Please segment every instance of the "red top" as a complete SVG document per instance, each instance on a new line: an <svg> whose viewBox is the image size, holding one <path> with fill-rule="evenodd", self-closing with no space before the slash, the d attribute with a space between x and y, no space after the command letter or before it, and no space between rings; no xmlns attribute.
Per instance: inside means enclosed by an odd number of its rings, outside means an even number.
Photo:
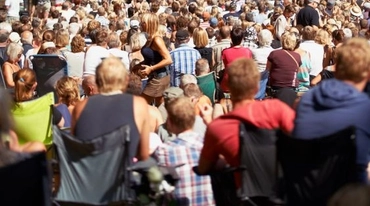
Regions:
<svg viewBox="0 0 370 206"><path fill-rule="evenodd" d="M275 129L280 128L285 132L289 133L293 130L295 114L294 110L284 103L276 99L270 99L262 101L256 101L240 107L236 108L231 112L216 119L209 124L205 135L204 144L201 154L201 158L203 158L210 162L216 162L221 154L229 165L233 167L238 167L240 163L239 150L239 127L240 121L247 121L259 128L266 129ZM236 187L240 187L241 183L241 178L239 173L235 173Z"/></svg>
<svg viewBox="0 0 370 206"><path fill-rule="evenodd" d="M233 61L239 58L245 58L250 59L252 58L252 54L251 49L240 46L237 46L229 48L223 50L222 53L222 59L225 66L225 69L227 69ZM226 71L223 77L223 78L223 79L220 86L221 86L221 89L225 92L229 91L229 89L227 85L228 77L228 75Z"/></svg>

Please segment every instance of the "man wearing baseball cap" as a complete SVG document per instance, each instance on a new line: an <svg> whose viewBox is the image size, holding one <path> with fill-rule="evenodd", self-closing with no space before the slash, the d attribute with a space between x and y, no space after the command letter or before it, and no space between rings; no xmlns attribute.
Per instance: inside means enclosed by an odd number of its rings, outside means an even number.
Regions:
<svg viewBox="0 0 370 206"><path fill-rule="evenodd" d="M319 0L305 0L305 7L301 9L298 13L296 18L297 22L297 25L302 25L303 27L308 26L314 26L318 27L320 26L319 19L319 15L316 9L320 3Z"/></svg>

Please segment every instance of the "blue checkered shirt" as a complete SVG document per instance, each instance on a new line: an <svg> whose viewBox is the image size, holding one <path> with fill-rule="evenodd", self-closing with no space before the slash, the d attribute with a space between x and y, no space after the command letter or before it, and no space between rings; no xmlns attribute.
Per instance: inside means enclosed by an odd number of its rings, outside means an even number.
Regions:
<svg viewBox="0 0 370 206"><path fill-rule="evenodd" d="M190 130L189 132L185 132L178 135L175 140L167 142L157 148L154 154L160 165L169 166L174 166L183 164L185 165L175 168L180 178L179 182L176 184L176 188L173 194L173 198L178 206L211 206L215 205L210 178L209 176L198 176L193 172L192 168L198 164L201 150L203 146L203 137L199 134Z"/></svg>
<svg viewBox="0 0 370 206"><path fill-rule="evenodd" d="M170 66L170 75L171 79L170 83L172 87L173 86L178 87L180 84L180 78L182 74L195 74L195 64L197 60L201 58L201 56L199 52L193 48L189 47L188 44L180 44L179 47L170 52L171 57L173 62Z"/></svg>

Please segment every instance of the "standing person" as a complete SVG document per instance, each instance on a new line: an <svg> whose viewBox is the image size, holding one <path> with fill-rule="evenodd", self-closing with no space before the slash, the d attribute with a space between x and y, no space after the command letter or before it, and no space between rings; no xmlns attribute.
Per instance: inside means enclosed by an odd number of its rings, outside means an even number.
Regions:
<svg viewBox="0 0 370 206"><path fill-rule="evenodd" d="M230 27L228 26L222 26L220 29L219 35L221 39L213 46L212 47L213 52L214 66L212 70L214 70L216 74L217 77L219 77L219 72L225 68L225 67L222 60L222 55L221 55L223 50L230 47L231 46L230 33Z"/></svg>
<svg viewBox="0 0 370 206"><path fill-rule="evenodd" d="M304 8L301 9L298 13L296 17L297 25L300 25L304 27L309 26L314 26L319 27L320 25L319 18L319 14L317 10L316 9L320 3L320 1L318 0L306 0L304 1L305 5Z"/></svg>
<svg viewBox="0 0 370 206"><path fill-rule="evenodd" d="M275 27L275 35L277 39L278 40L280 41L281 40L281 36L285 31L291 27L291 18L295 13L295 8L293 5L289 5L285 7L283 14L282 14L276 19L274 29Z"/></svg>
<svg viewBox="0 0 370 206"><path fill-rule="evenodd" d="M30 18L37 16L35 17L39 17L41 13L43 15L39 18L43 18L41 19L46 20L48 18L51 6L51 1L49 0L33 0L32 3L31 12L30 16L32 17Z"/></svg>
<svg viewBox="0 0 370 206"><path fill-rule="evenodd" d="M227 70L231 63L235 60L239 58L243 57L247 59L251 59L252 57L252 51L248 48L246 48L241 45L244 38L244 32L242 28L235 28L231 31L231 35L232 47L223 50L222 53L222 59L225 66L225 70ZM224 92L228 92L229 90L227 83L228 79L228 73L229 72L225 71L221 82L221 88Z"/></svg>
<svg viewBox="0 0 370 206"><path fill-rule="evenodd" d="M202 27L199 27L195 29L193 33L193 38L195 46L195 49L200 53L201 57L207 59L211 68L213 65L213 61L214 63L212 52L212 48L206 47L208 44L209 39L207 34L206 30L201 28Z"/></svg>
<svg viewBox="0 0 370 206"><path fill-rule="evenodd" d="M336 66L335 78L330 79L323 81L305 94L301 99L297 108L297 113L294 125L293 136L302 139L312 139L329 135L344 129L350 126L354 126L356 130L357 158L357 173L358 181L364 183L368 182L366 169L369 161L370 135L370 116L365 114L370 113L370 100L366 93L362 93L369 79L370 71L370 55L369 57L370 49L369 45L365 39L355 38L344 42L342 46L336 49L336 54L335 58Z"/></svg>
<svg viewBox="0 0 370 206"><path fill-rule="evenodd" d="M19 17L20 7L21 0L6 0L5 3L5 7L7 11L7 22L11 24L16 21L19 21Z"/></svg>
<svg viewBox="0 0 370 206"><path fill-rule="evenodd" d="M189 46L189 41L190 39L188 30L182 29L176 32L176 42L177 42L179 46L170 53L173 62L170 66L171 80L171 86L178 87L180 86L180 79L181 75L186 74L195 74L195 64L197 60L201 58L201 56L199 52L195 49Z"/></svg>
<svg viewBox="0 0 370 206"><path fill-rule="evenodd" d="M157 15L153 13L146 13L142 16L141 27L141 31L147 33L148 35L147 41L145 45L141 50L144 60L142 63L142 67L141 74L149 77L147 84L142 93L143 96L147 101L150 105L154 100L156 106L159 106L163 101L162 95L165 89L169 87L170 82L170 78L169 73L166 67L172 63L171 57L162 37L158 34L159 20Z"/></svg>
<svg viewBox="0 0 370 206"><path fill-rule="evenodd" d="M117 57L108 57L101 62L96 69L96 83L100 94L93 95L76 104L72 114L72 122L71 131L77 139L88 141L113 131L123 125L129 125L130 129L130 142L129 155L132 160L135 156L140 160L146 160L149 156L149 124L146 117L148 113L148 107L145 101L140 97L127 94L124 93L128 84L128 71Z"/></svg>

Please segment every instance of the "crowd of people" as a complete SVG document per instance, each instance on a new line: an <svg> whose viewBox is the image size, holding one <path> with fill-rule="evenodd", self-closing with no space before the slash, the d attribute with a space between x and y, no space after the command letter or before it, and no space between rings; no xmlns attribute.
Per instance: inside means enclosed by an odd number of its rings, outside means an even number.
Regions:
<svg viewBox="0 0 370 206"><path fill-rule="evenodd" d="M310 139L326 136L351 126L356 128L357 157L356 162L358 169L356 182L367 183L370 141L369 121L370 100L366 90L370 76L370 20L370 1L301 0L266 1L184 0L138 0L132 1L110 0L34 0L28 3L28 14L20 9L20 0L5 0L5 10L0 11L0 64L5 87L11 90L15 104L37 98L37 76L33 69L32 56L39 54L52 54L61 56L68 64L68 75L58 80L55 86L56 100L53 111L53 123L61 128L68 128L77 139L88 141L105 134L125 124L129 124L133 141L130 147L130 156L137 161L145 160L151 155L163 166L186 164L176 169L181 178L172 196L177 205L215 205L210 178L206 176L197 176L191 169L199 164L199 173L208 174L223 162L234 167L239 166L239 122L247 122L261 129L279 129L295 138ZM6 160L0 157L0 166L16 161L15 154L47 150L40 142L29 142L24 145L18 144L17 135L14 131L8 102L8 95L0 95L3 112L0 116L1 138L0 153L13 158ZM213 95L206 95L205 87L199 84L199 79L208 75L214 76L208 82L212 87ZM235 176L236 186L240 188L240 173ZM337 199L333 205L340 205Z"/></svg>

